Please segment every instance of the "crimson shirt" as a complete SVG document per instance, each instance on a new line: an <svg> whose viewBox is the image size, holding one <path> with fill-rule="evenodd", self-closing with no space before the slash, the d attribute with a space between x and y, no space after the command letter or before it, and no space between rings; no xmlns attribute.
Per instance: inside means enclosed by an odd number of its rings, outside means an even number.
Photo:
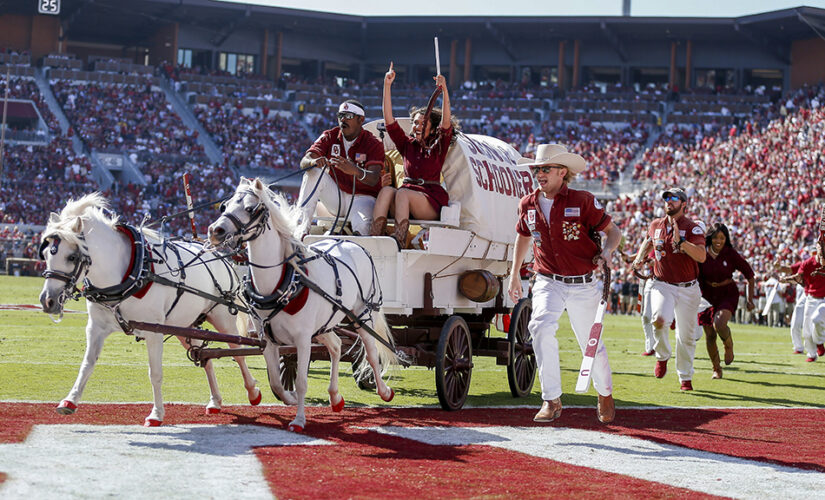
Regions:
<svg viewBox="0 0 825 500"><path fill-rule="evenodd" d="M592 262L599 250L596 244L589 236L590 230L603 231L611 223L611 218L590 192L571 189L565 184L553 200L550 212L550 221L546 220L539 204L539 197L543 195L539 189L521 199L516 230L522 236L533 237L534 267L538 273L570 276L583 275L595 269L597 265Z"/></svg>
<svg viewBox="0 0 825 500"><path fill-rule="evenodd" d="M440 184L441 173L453 136L453 128L441 129L441 137L438 144L433 148L433 153L426 157L420 143L405 133L396 120L386 128L398 151L404 157L404 176L438 183L421 185L403 184L403 188L421 192L425 195L438 214L441 208L449 203L449 197L446 191Z"/></svg>
<svg viewBox="0 0 825 500"><path fill-rule="evenodd" d="M747 280L754 278L755 274L749 263L731 246L725 245L715 259L708 251L705 263L698 263L700 278L700 287L703 295L711 304L715 304L719 298L726 296L735 297L739 295L739 291L735 282L721 287L711 287L710 282L718 283L732 278L734 271L739 270Z"/></svg>
<svg viewBox="0 0 825 500"><path fill-rule="evenodd" d="M811 273L820 267L816 259L816 256L812 256L801 263L799 267L799 271L802 275L806 295L819 299L825 298L825 276L821 275L813 276Z"/></svg>
<svg viewBox="0 0 825 500"><path fill-rule="evenodd" d="M384 157L383 143L371 133L363 129L348 151L347 157L362 169L375 164L383 165ZM339 126L322 133L306 153L313 153L321 157L332 158L331 150L334 144L339 144L341 153L345 151L342 133ZM328 173L334 178L340 190L352 195L353 181L353 175L344 172L330 164ZM360 181L358 175L355 180L355 194L367 195L376 197L381 188L381 183L371 186Z"/></svg>
<svg viewBox="0 0 825 500"><path fill-rule="evenodd" d="M654 248L654 262L653 269L655 277L662 281L673 283L687 282L697 279L699 271L697 262L685 253L679 252L674 253L673 245L672 224L668 224L667 217L656 219L651 223L648 233ZM689 243L704 246L705 242L704 231L693 221L683 215L676 221L680 233ZM677 236L676 241L680 240Z"/></svg>

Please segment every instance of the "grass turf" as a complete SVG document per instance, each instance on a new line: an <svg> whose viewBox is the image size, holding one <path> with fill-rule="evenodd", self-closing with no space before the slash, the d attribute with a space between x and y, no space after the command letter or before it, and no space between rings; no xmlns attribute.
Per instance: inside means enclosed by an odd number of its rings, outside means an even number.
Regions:
<svg viewBox="0 0 825 500"><path fill-rule="evenodd" d="M731 407L822 407L825 369L824 362L806 363L804 355L793 355L787 329L732 324L737 360L724 369L724 379L711 381L711 370L703 339L698 340L692 392L680 392L673 359L665 379L655 379L652 374L654 359L640 355L644 345L639 317L607 315L604 336L613 369L614 395L618 406ZM0 310L0 401L60 401L68 392L74 382L85 348L85 314L66 314L58 325L42 312ZM145 347L129 336L116 332L108 338L81 402L144 402L152 400ZM175 339L170 339L164 352L164 399L168 402L207 402L209 395L204 373L188 361L183 349ZM512 399L506 379L506 367L496 366L494 358L475 357L467 406L539 405L541 400L537 381L531 396L521 399ZM432 406L438 404L433 371L421 366L393 370L390 383L397 394L391 405L410 406ZM565 405L595 405L596 392L580 395L573 392L581 357L566 318L562 318L559 337ZM36 304L43 279L1 276L0 281L0 304ZM247 400L238 369L231 359L216 360L216 370L225 404L242 404ZM386 406L375 393L359 390L352 379L348 364L341 364L341 391L349 405ZM327 404L328 362L313 362L310 368L310 379L307 397L309 404ZM261 357L247 358L251 369L264 391L264 404L277 402L267 387L265 365ZM83 300L66 304L70 310L86 310Z"/></svg>

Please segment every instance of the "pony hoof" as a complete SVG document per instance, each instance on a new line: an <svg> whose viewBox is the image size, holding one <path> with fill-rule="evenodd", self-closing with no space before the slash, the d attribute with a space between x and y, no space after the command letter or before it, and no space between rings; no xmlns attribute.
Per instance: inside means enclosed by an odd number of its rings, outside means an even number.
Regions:
<svg viewBox="0 0 825 500"><path fill-rule="evenodd" d="M389 402L393 400L394 396L394 391L392 388L388 388L390 389L389 396L385 398L383 395L380 395L381 399L386 402Z"/></svg>
<svg viewBox="0 0 825 500"><path fill-rule="evenodd" d="M344 409L345 405L345 401L343 397L341 397L341 399L338 403L334 404L331 404L331 407L334 412L340 412Z"/></svg>
<svg viewBox="0 0 825 500"><path fill-rule="evenodd" d="M75 413L78 407L72 402L68 400L62 400L59 404L55 409L58 414L65 415L70 415Z"/></svg>
<svg viewBox="0 0 825 500"><path fill-rule="evenodd" d="M212 415L221 413L221 408L209 407L208 406L205 410L205 415Z"/></svg>
<svg viewBox="0 0 825 500"><path fill-rule="evenodd" d="M257 393L257 396L249 398L249 401L252 406L256 406L260 404L262 400L262 393L259 388L256 387L255 389Z"/></svg>
<svg viewBox="0 0 825 500"><path fill-rule="evenodd" d="M144 427L158 427L162 425L162 421L152 418L146 418L144 422Z"/></svg>
<svg viewBox="0 0 825 500"><path fill-rule="evenodd" d="M304 428L302 426L295 424L289 424L288 429L289 431L297 433L303 433Z"/></svg>

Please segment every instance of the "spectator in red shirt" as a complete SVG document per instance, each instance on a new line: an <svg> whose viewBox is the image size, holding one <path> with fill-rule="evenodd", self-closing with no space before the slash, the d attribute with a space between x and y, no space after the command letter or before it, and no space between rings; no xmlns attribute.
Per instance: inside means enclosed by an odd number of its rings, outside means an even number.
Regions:
<svg viewBox="0 0 825 500"><path fill-rule="evenodd" d="M567 188L569 181L587 167L584 158L556 144L538 146L535 162L526 161L540 185L537 190L520 200L513 263L510 276L509 295L515 303L522 297L520 270L528 249L532 242L535 261L536 281L533 287L533 309L528 327L533 340L542 392L543 405L533 419L538 422L551 422L560 416L562 408L560 397L562 393L558 341L555 336L562 313L566 310L580 348L584 352L602 293L602 285L593 274L599 260L610 263L621 238L621 232L592 193ZM602 423L609 423L614 419L615 411L612 393L612 376L606 348L600 340L592 370L593 385L598 394L597 416ZM607 236L603 246L590 236L602 230Z"/></svg>
<svg viewBox="0 0 825 500"><path fill-rule="evenodd" d="M652 245L654 250L653 283L651 299L655 337L656 365L653 374L658 378L663 378L667 370L667 362L671 356L671 349L668 339L668 327L675 318L676 325L677 370L681 384L680 389L684 391L692 390L692 378L696 339L694 334L701 293L698 283L698 263L706 260L704 230L684 215L688 200L685 191L680 188L665 190L661 196L665 203L666 216L653 221L648 229L647 238L639 250L633 262L633 270L641 267Z"/></svg>

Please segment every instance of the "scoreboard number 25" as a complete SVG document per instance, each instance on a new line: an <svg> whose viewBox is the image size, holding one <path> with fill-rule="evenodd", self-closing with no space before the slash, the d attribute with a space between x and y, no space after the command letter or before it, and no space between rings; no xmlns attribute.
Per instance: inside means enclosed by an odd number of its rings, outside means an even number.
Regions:
<svg viewBox="0 0 825 500"><path fill-rule="evenodd" d="M61 0L37 0L38 6L38 12L41 14L60 15Z"/></svg>

